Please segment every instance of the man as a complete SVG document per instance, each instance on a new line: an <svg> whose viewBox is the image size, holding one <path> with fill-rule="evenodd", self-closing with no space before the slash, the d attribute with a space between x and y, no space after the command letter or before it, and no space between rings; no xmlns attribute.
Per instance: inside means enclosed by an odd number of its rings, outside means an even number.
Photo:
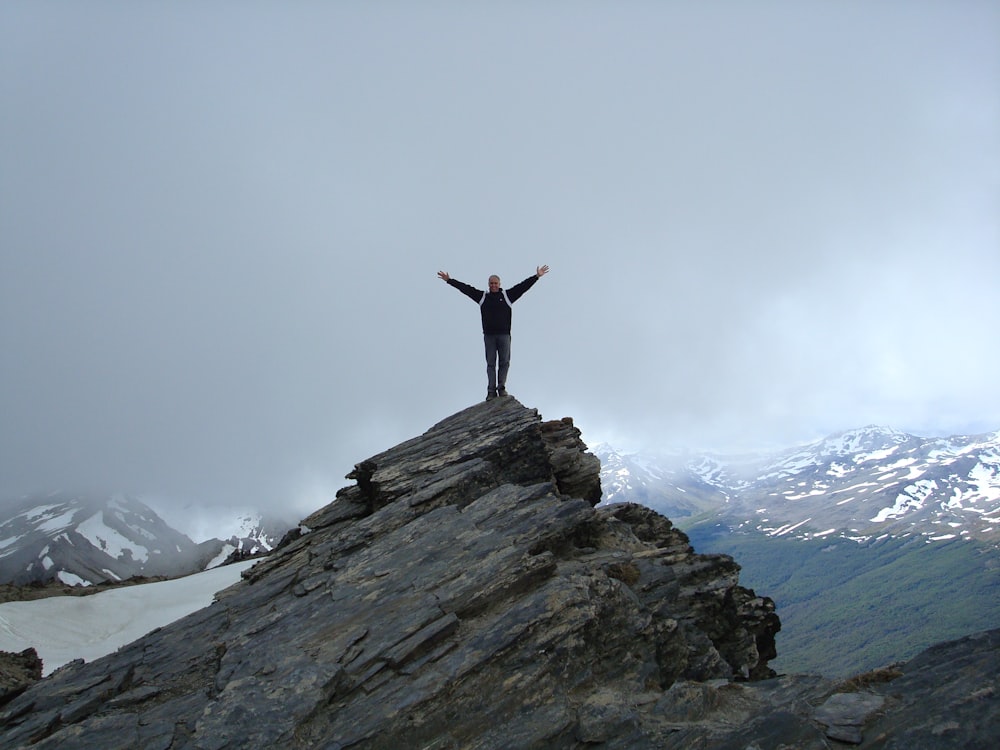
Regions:
<svg viewBox="0 0 1000 750"><path fill-rule="evenodd" d="M508 290L503 290L500 285L500 278L493 274L488 280L489 291L485 292L450 277L447 272L439 271L437 276L475 301L480 305L487 365L488 387L487 400L508 395L505 386L509 367L512 311L510 307L550 269L547 265L536 267L536 273Z"/></svg>

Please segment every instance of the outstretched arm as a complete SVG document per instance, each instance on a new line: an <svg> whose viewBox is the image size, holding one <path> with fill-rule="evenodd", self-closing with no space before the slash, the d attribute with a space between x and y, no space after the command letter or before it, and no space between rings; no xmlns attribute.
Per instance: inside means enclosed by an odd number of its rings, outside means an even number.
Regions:
<svg viewBox="0 0 1000 750"><path fill-rule="evenodd" d="M448 273L440 270L437 275L449 285L457 289L478 303L483 298L484 292L456 279L452 279Z"/></svg>
<svg viewBox="0 0 1000 750"><path fill-rule="evenodd" d="M544 275L550 270L547 265L537 266L535 275L530 276L523 281L515 285L507 290L508 299L512 302L516 301Z"/></svg>

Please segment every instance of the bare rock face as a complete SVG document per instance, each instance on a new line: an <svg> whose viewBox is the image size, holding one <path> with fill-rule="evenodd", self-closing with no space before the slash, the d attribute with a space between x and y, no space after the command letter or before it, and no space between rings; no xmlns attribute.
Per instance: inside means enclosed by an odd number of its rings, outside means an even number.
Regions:
<svg viewBox="0 0 1000 750"><path fill-rule="evenodd" d="M24 691L32 684L41 679L44 665L33 647L19 653L0 651L0 707Z"/></svg>
<svg viewBox="0 0 1000 750"><path fill-rule="evenodd" d="M303 521L304 533L293 535L209 606L90 664L72 663L0 707L0 746L50 748L329 748L397 748L658 747L673 730L662 723L671 690L690 684L738 685L774 674L767 668L779 625L772 602L738 585L738 566L725 555L698 555L667 519L637 505L594 507L600 497L599 466L570 420L542 423L537 413L508 397L473 406L437 424L424 434L359 463L335 501Z"/></svg>
<svg viewBox="0 0 1000 750"><path fill-rule="evenodd" d="M779 624L771 601L737 585L739 567L725 555L698 555L668 519L638 505L594 506L600 496L597 466L570 420L542 423L537 413L508 398L474 406L443 421L424 434L358 464L334 502L318 511L212 605L88 665L78 661L35 683L42 666L33 653L0 656L0 748L174 750L245 748L601 748L605 750L774 747L829 748L835 742L866 748L993 748L1000 726L1000 629L934 647L911 661L840 683L810 675L774 676L768 666Z"/></svg>

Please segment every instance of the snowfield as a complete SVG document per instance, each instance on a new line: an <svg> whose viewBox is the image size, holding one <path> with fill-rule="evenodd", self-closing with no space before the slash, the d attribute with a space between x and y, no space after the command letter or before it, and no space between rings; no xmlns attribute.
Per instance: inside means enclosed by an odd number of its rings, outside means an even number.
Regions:
<svg viewBox="0 0 1000 750"><path fill-rule="evenodd" d="M215 594L240 580L240 574L256 561L245 561L178 579L124 587L86 596L61 596L0 604L0 651L19 652L33 646L43 661L43 675L47 676L61 666L75 659L90 661L110 653L150 632L211 604Z"/></svg>

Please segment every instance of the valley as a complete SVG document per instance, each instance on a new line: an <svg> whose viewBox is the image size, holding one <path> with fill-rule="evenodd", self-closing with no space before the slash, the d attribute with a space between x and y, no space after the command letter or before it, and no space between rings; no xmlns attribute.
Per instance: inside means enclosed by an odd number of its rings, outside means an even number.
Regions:
<svg viewBox="0 0 1000 750"><path fill-rule="evenodd" d="M741 565L744 585L775 600L782 623L775 668L782 672L811 672L840 677L906 659L932 643L1000 624L1000 438L997 434L924 439L887 428L868 427L831 436L814 444L774 454L736 457L683 455L657 456L618 453L607 445L594 448L602 463L603 502L639 502L660 511L686 532L697 552L729 554Z"/></svg>

